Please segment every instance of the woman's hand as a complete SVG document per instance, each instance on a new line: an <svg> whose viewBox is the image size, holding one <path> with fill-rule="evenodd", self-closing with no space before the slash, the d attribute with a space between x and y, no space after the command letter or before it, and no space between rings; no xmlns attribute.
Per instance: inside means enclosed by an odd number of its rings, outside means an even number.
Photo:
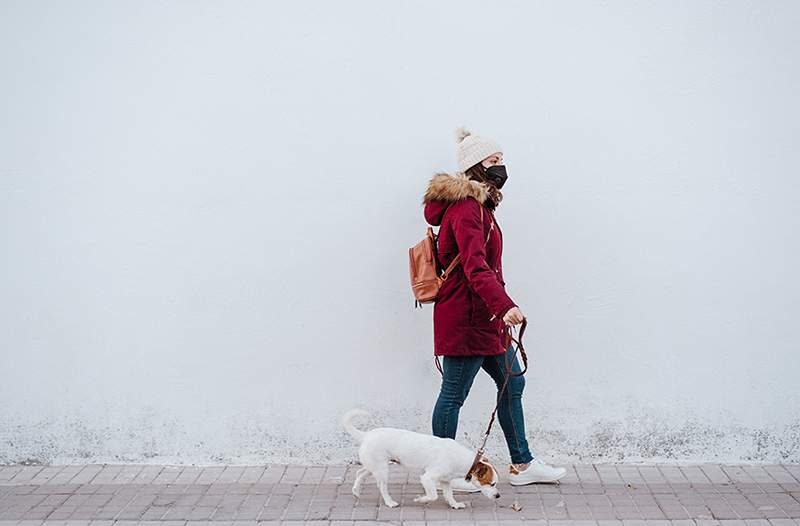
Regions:
<svg viewBox="0 0 800 526"><path fill-rule="evenodd" d="M508 325L516 325L522 323L524 317L521 311L518 307L513 307L507 311L502 320Z"/></svg>

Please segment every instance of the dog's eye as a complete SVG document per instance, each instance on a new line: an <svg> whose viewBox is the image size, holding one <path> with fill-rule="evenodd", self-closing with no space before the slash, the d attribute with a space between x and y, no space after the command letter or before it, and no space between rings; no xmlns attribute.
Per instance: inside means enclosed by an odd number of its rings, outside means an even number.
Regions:
<svg viewBox="0 0 800 526"><path fill-rule="evenodd" d="M492 482L490 485L493 487L497 486L496 485L496 482Z"/></svg>

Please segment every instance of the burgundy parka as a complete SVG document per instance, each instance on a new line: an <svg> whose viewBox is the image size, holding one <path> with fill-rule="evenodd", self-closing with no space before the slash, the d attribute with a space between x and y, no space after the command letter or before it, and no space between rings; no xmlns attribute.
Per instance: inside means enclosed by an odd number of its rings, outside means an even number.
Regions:
<svg viewBox="0 0 800 526"><path fill-rule="evenodd" d="M444 269L460 251L461 260L441 287L433 311L434 337L434 354L441 356L497 355L506 351L510 335L502 317L517 304L506 294L502 271L502 233L491 210L484 203L489 198L485 184L471 180L461 174L438 173L431 179L423 199L425 220L431 225L439 226L438 249L440 263ZM483 220L481 223L481 208L483 208Z"/></svg>

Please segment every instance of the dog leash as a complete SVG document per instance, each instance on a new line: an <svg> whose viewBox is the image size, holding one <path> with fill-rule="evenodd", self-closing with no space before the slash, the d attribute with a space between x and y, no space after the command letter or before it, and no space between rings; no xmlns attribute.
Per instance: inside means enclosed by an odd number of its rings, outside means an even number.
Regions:
<svg viewBox="0 0 800 526"><path fill-rule="evenodd" d="M510 343L513 342L517 344L517 348L519 349L522 356L524 366L524 370L519 373L513 373L512 376L520 376L526 373L528 367L527 356L521 343L523 334L527 323L527 319L523 318L519 334L519 339L514 339L508 331L509 326L505 327L504 349L507 349ZM435 363L441 376L443 376L443 370L439 360L439 356L435 355ZM510 374L510 370L507 364L507 370ZM516 353L515 349L514 353Z"/></svg>
<svg viewBox="0 0 800 526"><path fill-rule="evenodd" d="M505 333L512 342L516 343L516 347L513 352L510 360L506 362L506 373L504 382L502 388L498 391L497 402L492 414L481 445L477 451L472 464L465 476L465 480L470 481L472 470L476 467L484 453L484 451L500 402L503 393L511 376L520 376L524 375L528 367L527 355L522 344L523 336L527 324L527 320L524 316L520 327L518 339L515 339L510 332ZM524 369L518 373L511 373L518 349L523 357Z"/></svg>

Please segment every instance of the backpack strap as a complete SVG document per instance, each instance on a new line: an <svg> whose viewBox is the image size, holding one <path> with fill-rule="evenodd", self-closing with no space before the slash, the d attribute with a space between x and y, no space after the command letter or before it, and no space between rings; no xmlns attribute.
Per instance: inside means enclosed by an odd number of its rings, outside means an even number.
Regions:
<svg viewBox="0 0 800 526"><path fill-rule="evenodd" d="M443 281L446 280L450 273L456 266L460 261L460 254L457 254L456 256L451 262L445 270L442 275L441 278Z"/></svg>
<svg viewBox="0 0 800 526"><path fill-rule="evenodd" d="M446 280L450 273L460 261L460 252L451 262L445 270L442 275L442 281ZM491 235L491 233L494 227L494 221L492 221L485 241L484 246L486 246ZM481 225L483 225L483 204L480 204L481 221Z"/></svg>

